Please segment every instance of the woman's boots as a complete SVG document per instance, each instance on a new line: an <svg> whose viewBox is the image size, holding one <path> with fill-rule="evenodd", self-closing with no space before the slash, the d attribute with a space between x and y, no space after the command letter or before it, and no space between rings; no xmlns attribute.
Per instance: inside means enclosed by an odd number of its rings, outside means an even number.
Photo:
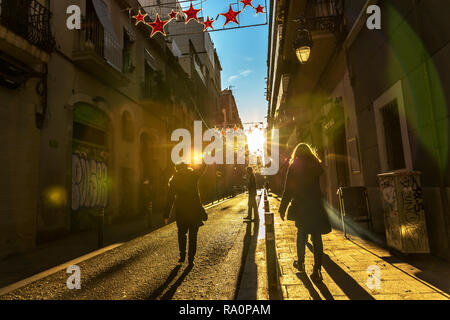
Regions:
<svg viewBox="0 0 450 320"><path fill-rule="evenodd" d="M310 275L310 279L314 282L321 282L323 279L321 271L321 267L320 266L318 267L314 266L313 271L314 272Z"/></svg>
<svg viewBox="0 0 450 320"><path fill-rule="evenodd" d="M294 261L294 268L298 269L300 273L305 273L305 266L304 262L301 262L297 260L298 261Z"/></svg>

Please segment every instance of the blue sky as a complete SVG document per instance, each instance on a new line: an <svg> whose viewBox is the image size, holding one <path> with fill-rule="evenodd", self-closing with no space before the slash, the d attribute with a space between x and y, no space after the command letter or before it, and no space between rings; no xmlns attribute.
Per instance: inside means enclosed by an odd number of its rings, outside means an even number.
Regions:
<svg viewBox="0 0 450 320"><path fill-rule="evenodd" d="M265 98L265 78L267 74L268 25L262 26L223 31L211 32L210 34L218 53L223 68L222 75L222 88L225 89L231 85L236 99L240 115L243 122L264 121L267 114L267 102ZM236 0L208 0L203 2L203 17L209 15L211 19L215 19L218 13L228 12L230 2L234 4L232 9L237 10ZM241 25L261 24L266 22L266 14L255 15L255 10L248 6L239 16ZM214 28L221 29L225 21L224 16L219 16L218 21L214 23ZM266 6L265 0L254 0L252 4L256 7L259 4ZM199 1L193 1L194 7L199 8ZM237 26L233 23L229 23L226 27L232 27ZM183 3L183 5L189 5L189 3ZM239 8L242 9L242 3Z"/></svg>

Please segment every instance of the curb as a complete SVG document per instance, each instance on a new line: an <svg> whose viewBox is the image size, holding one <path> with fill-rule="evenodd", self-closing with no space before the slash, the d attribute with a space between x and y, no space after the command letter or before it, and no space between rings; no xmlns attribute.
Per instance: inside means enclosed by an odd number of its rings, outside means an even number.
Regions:
<svg viewBox="0 0 450 320"><path fill-rule="evenodd" d="M264 215L266 251L267 269L269 296L269 300L282 300L282 295L281 290L279 269L277 256L275 239L274 220L274 214L270 210L270 206L267 195L267 190L263 189L264 201L264 209L265 213Z"/></svg>
<svg viewBox="0 0 450 320"><path fill-rule="evenodd" d="M46 277L54 274L58 272L67 268L68 266L75 265L89 259L116 248L124 244L125 243L117 243L106 247L89 253L60 265L54 267L44 271L37 274L14 283L0 289L0 297L13 291L21 288L36 281L40 280Z"/></svg>

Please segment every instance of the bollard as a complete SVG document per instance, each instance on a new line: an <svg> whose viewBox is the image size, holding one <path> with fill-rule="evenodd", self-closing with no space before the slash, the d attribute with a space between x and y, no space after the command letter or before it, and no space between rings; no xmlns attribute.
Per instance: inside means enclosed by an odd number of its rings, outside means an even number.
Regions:
<svg viewBox="0 0 450 320"><path fill-rule="evenodd" d="M100 208L99 210L98 217L98 248L103 248L104 244L104 208Z"/></svg>
<svg viewBox="0 0 450 320"><path fill-rule="evenodd" d="M267 270L269 290L269 294L273 297L278 295L277 266L276 250L275 245L274 222L274 218L273 213L267 212L265 214L266 247Z"/></svg>
<svg viewBox="0 0 450 320"><path fill-rule="evenodd" d="M270 212L270 208L269 203L266 199L264 202L264 209L266 213L269 212Z"/></svg>
<svg viewBox="0 0 450 320"><path fill-rule="evenodd" d="M151 200L148 204L147 221L148 228L151 228L152 226L152 202Z"/></svg>

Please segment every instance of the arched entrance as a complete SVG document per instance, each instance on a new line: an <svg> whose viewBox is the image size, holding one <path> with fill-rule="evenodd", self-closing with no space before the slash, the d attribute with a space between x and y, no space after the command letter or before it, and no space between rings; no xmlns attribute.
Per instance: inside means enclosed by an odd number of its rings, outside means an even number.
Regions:
<svg viewBox="0 0 450 320"><path fill-rule="evenodd" d="M100 209L108 207L108 196L109 192L108 183L108 173L110 137L110 121L106 114L97 108L86 103L77 103L74 107L72 146L72 183L71 192L72 196L71 207L71 230L80 230L92 228L96 226L96 215Z"/></svg>

